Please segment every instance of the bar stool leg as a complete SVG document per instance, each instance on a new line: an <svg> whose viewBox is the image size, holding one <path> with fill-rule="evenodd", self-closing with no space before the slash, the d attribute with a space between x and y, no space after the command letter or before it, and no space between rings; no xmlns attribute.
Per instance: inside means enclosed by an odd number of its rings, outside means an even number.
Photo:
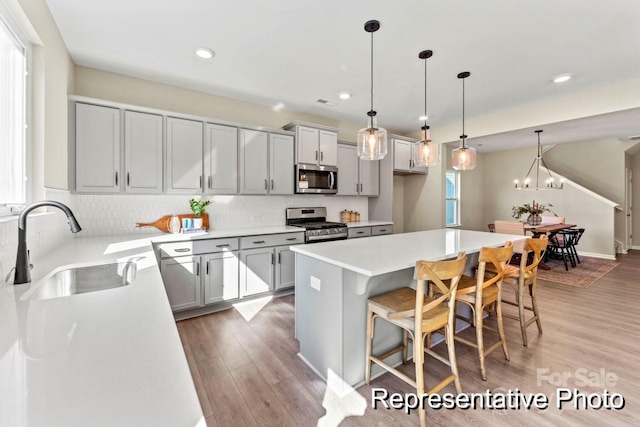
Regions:
<svg viewBox="0 0 640 427"><path fill-rule="evenodd" d="M539 315L536 295L535 288L535 283L531 285L530 286L530 294L532 303L532 307L538 329L540 334L542 334L543 333L540 316Z"/></svg>
<svg viewBox="0 0 640 427"><path fill-rule="evenodd" d="M456 390L458 394L462 393L462 388L460 380L455 351L454 336L454 332L452 328L447 325L445 328L445 337L447 346L450 365L452 374L456 376L454 382Z"/></svg>
<svg viewBox="0 0 640 427"><path fill-rule="evenodd" d="M403 329L403 343L402 358L403 364L406 364L408 360L408 331L405 329Z"/></svg>
<svg viewBox="0 0 640 427"><path fill-rule="evenodd" d="M424 357L424 352L423 348L425 336L421 334L420 336L414 336L413 345L413 355L415 367L417 396L420 398L425 392L424 373L423 369ZM420 426L426 426L426 411L424 407L419 407L418 409L420 420Z"/></svg>
<svg viewBox="0 0 640 427"><path fill-rule="evenodd" d="M502 343L502 347L506 360L509 361L510 357L508 351L505 333L504 329L502 312L501 303L501 289L498 293L498 297L495 303L495 309L496 313L498 330L500 339Z"/></svg>
<svg viewBox="0 0 640 427"><path fill-rule="evenodd" d="M517 300L518 304L519 319L520 323L522 336L523 340L523 344L526 348L528 345L526 327L525 317L524 302L524 283L519 283L517 292L518 296Z"/></svg>
<svg viewBox="0 0 640 427"><path fill-rule="evenodd" d="M372 344L374 333L374 324L375 320L374 317L374 313L368 308L367 317L367 326L366 349L366 361L365 382L368 386L370 384L371 376L372 362L370 358L372 354Z"/></svg>

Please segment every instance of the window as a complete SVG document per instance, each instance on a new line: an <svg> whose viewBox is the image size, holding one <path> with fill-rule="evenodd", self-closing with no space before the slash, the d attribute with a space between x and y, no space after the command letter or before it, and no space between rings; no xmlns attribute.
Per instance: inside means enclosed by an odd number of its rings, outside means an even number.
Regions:
<svg viewBox="0 0 640 427"><path fill-rule="evenodd" d="M13 204L21 204L27 202L26 189L27 165L26 161L27 125L27 63L28 45L21 40L8 21L0 11L0 95L0 149L0 205Z"/></svg>
<svg viewBox="0 0 640 427"><path fill-rule="evenodd" d="M459 196L460 192L459 187L459 171L447 171L446 174L446 226L453 226L460 225Z"/></svg>

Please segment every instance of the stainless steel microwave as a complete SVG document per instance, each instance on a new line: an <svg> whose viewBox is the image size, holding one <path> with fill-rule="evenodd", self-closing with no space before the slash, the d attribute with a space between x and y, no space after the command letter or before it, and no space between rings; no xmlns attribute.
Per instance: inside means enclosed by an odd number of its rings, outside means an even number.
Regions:
<svg viewBox="0 0 640 427"><path fill-rule="evenodd" d="M297 164L295 174L295 183L296 193L301 194L336 194L338 187L338 168L334 166L320 166L312 164Z"/></svg>

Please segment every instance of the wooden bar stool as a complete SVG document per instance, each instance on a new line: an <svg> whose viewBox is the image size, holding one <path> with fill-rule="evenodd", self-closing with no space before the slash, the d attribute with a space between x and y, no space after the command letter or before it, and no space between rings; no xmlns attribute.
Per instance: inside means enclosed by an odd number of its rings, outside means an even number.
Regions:
<svg viewBox="0 0 640 427"><path fill-rule="evenodd" d="M543 258L548 245L548 238L545 234L537 238L529 238L525 241L519 267L511 265L505 267L503 283L510 285L515 291L516 301L501 299L504 303L518 307L518 316L514 316L506 313L502 316L519 320L521 328L523 343L524 347L528 345L526 328L536 321L539 333L543 334L536 297L537 276L538 266ZM527 290L531 299L531 306L525 306L524 302L525 290ZM533 312L533 316L527 320L525 317L525 310ZM532 261L527 265L529 255L532 255Z"/></svg>
<svg viewBox="0 0 640 427"><path fill-rule="evenodd" d="M462 251L455 260L434 262L424 261L417 261L414 272L414 278L417 282L416 290L406 287L373 297L368 299L365 384L370 384L372 363L378 364L415 388L419 397L425 393L425 386L423 366L425 352L451 367L451 374L429 390L427 394L436 393L453 381L458 393L462 392L455 355L453 326L454 322L456 290L466 262L466 254ZM379 317L403 329L403 344L381 355L372 355L375 320ZM407 353L409 335L413 342L413 357L415 365L415 380L383 361L390 356L402 350L403 362L407 362ZM449 359L443 357L424 346L425 337L429 334L444 327ZM436 298L425 296L426 281L430 282L437 288L440 295ZM422 427L426 425L426 413L423 407L418 409ZM451 286L444 285L443 280L450 280Z"/></svg>
<svg viewBox="0 0 640 427"><path fill-rule="evenodd" d="M476 333L476 342L472 342L456 335L455 340L470 346L477 348L480 364L481 379L486 380L485 357L501 345L506 360L510 360L504 331L502 314L501 299L502 282L506 265L509 261L513 252L513 245L511 241L507 241L504 247L498 248L483 247L480 252L478 267L475 278L463 275L460 280L455 298L456 302L464 303L471 308L473 315L471 319L459 315L455 317L465 320L475 327ZM488 328L483 321L483 313L491 305L491 310L496 312L498 329ZM485 348L483 332L484 328L497 332L500 340ZM496 274L485 280L485 273L488 263Z"/></svg>

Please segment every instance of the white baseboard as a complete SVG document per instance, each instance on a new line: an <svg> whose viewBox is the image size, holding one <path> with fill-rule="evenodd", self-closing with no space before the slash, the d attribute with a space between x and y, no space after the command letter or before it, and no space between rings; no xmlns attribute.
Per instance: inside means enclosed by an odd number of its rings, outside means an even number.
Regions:
<svg viewBox="0 0 640 427"><path fill-rule="evenodd" d="M579 251L578 254L580 256L590 257L604 259L612 260L616 260L616 259L615 255L610 255L597 253L585 252Z"/></svg>
<svg viewBox="0 0 640 427"><path fill-rule="evenodd" d="M640 250L640 246L636 246L634 244L631 248L631 249L636 250Z"/></svg>

